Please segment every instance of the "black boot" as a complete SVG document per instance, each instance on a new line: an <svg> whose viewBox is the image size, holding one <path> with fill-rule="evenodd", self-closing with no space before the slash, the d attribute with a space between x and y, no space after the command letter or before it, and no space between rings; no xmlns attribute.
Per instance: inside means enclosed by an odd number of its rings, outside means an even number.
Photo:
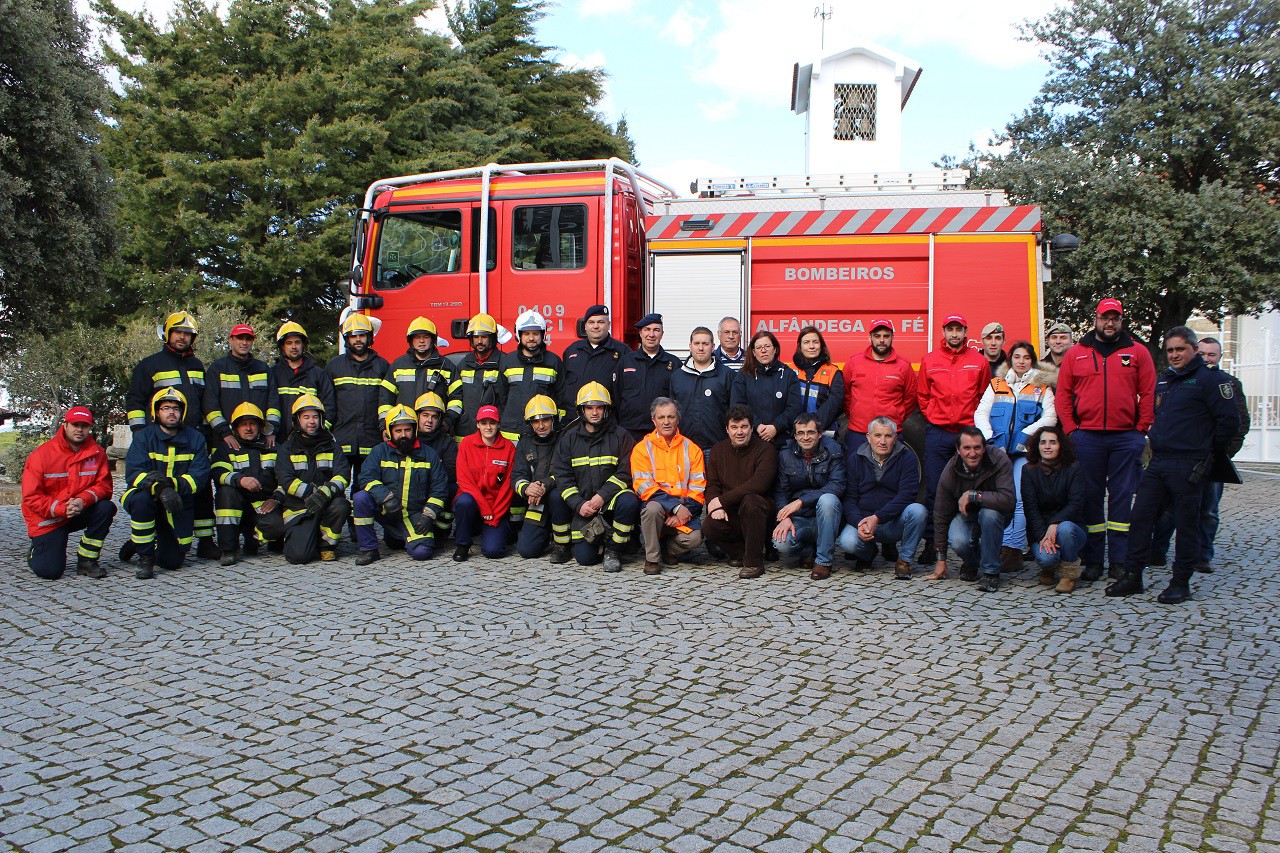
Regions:
<svg viewBox="0 0 1280 853"><path fill-rule="evenodd" d="M1106 587L1105 595L1109 597L1121 597L1144 592L1143 578L1141 572L1125 571L1118 580Z"/></svg>
<svg viewBox="0 0 1280 853"><path fill-rule="evenodd" d="M153 562L153 558L149 556L138 555L138 566L135 572L135 578L140 579L150 579L154 577Z"/></svg>
<svg viewBox="0 0 1280 853"><path fill-rule="evenodd" d="M554 545L551 550L547 560L553 564L564 564L569 562L571 558L569 547L565 545Z"/></svg>
<svg viewBox="0 0 1280 853"><path fill-rule="evenodd" d="M253 537L246 537L243 544L242 552L244 556L256 556L259 552L259 543L257 539Z"/></svg>
<svg viewBox="0 0 1280 853"><path fill-rule="evenodd" d="M1187 582L1172 581L1157 597L1158 602L1166 604L1179 604L1188 601L1191 597L1191 591Z"/></svg>
<svg viewBox="0 0 1280 853"><path fill-rule="evenodd" d="M216 546L211 536L202 537L197 540L196 557L202 559L221 559L222 553Z"/></svg>
<svg viewBox="0 0 1280 853"><path fill-rule="evenodd" d="M962 580L971 582L977 580L979 572L977 566L962 566L958 577Z"/></svg>
<svg viewBox="0 0 1280 853"><path fill-rule="evenodd" d="M220 566L226 567L234 565L237 561L237 553L235 549L222 551L219 561Z"/></svg>
<svg viewBox="0 0 1280 853"><path fill-rule="evenodd" d="M453 561L458 562L463 562L469 557L470 551L470 546L459 544L456 548L452 557Z"/></svg>
<svg viewBox="0 0 1280 853"><path fill-rule="evenodd" d="M137 547L129 538L121 547L119 551L118 557L121 562L128 562L136 555Z"/></svg>
<svg viewBox="0 0 1280 853"><path fill-rule="evenodd" d="M998 591L1000 584L1000 573L983 573L978 584L978 589L985 593Z"/></svg>
<svg viewBox="0 0 1280 853"><path fill-rule="evenodd" d="M282 553L284 548L284 540L281 539L268 541L267 548L268 552L278 554Z"/></svg>
<svg viewBox="0 0 1280 853"><path fill-rule="evenodd" d="M356 566L366 566L372 564L380 559L380 553L377 549L369 551L360 551L354 562Z"/></svg>
<svg viewBox="0 0 1280 853"><path fill-rule="evenodd" d="M77 557L77 574L96 579L106 578L107 572L101 567L98 559L92 559L84 557Z"/></svg>
<svg viewBox="0 0 1280 853"><path fill-rule="evenodd" d="M1104 571L1102 564L1088 564L1083 567L1079 581L1082 583L1091 583L1100 579Z"/></svg>
<svg viewBox="0 0 1280 853"><path fill-rule="evenodd" d="M926 544L920 555L917 559L918 564L924 566L932 566L937 562L938 556L936 548L931 544Z"/></svg>
<svg viewBox="0 0 1280 853"><path fill-rule="evenodd" d="M891 563L896 563L899 558L897 543L885 542L881 544L881 554L885 560Z"/></svg>

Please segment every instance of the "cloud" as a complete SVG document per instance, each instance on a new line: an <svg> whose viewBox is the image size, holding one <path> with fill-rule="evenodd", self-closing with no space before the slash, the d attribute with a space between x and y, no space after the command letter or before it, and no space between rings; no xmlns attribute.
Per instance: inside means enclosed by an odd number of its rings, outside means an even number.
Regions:
<svg viewBox="0 0 1280 853"><path fill-rule="evenodd" d="M581 0L579 11L583 17L612 15L631 10L634 4L634 0Z"/></svg>
<svg viewBox="0 0 1280 853"><path fill-rule="evenodd" d="M709 22L708 17L700 17L694 14L689 4L685 3L676 10L667 22L662 32L663 36L676 45L682 47L689 47L696 43L706 28Z"/></svg>
<svg viewBox="0 0 1280 853"><path fill-rule="evenodd" d="M690 195L689 189L692 182L702 178L721 177L736 175L738 171L718 161L695 158L686 158L663 162L652 165L642 165L640 170L657 178L670 186L682 196Z"/></svg>
<svg viewBox="0 0 1280 853"><path fill-rule="evenodd" d="M719 122L730 120L737 117L740 111L738 103L733 100L723 100L721 101L711 101L699 103L699 107L702 113L702 117L708 121Z"/></svg>

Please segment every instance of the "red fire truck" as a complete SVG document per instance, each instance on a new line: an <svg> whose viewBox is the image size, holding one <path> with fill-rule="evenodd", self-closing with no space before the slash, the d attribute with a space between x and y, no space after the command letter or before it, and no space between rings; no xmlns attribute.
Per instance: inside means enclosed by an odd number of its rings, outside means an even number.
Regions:
<svg viewBox="0 0 1280 853"><path fill-rule="evenodd" d="M883 316L894 322L897 348L915 362L940 340L942 319L963 313L975 338L986 322L1001 321L1008 340L1041 341L1043 265L1038 206L1009 206L1000 191L966 189L966 171L798 178L706 179L691 187L697 197L686 197L622 160L488 166L379 180L369 187L355 223L349 311L366 312L379 322L383 354L397 353L409 322L420 314L435 322L443 342L462 341L467 317L486 312L508 329L525 309L536 309L550 320L552 347L560 352L576 337L581 313L592 304L609 305L615 335L635 346L634 321L651 310L664 314L666 348L682 353L693 327L738 316L748 336L761 328L776 332L788 357L800 328L811 324L822 330L837 362L866 347L869 322Z"/></svg>

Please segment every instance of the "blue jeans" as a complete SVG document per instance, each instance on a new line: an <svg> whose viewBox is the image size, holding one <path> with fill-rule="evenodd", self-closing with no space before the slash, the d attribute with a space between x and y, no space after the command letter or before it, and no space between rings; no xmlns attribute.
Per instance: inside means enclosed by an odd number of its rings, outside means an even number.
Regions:
<svg viewBox="0 0 1280 853"><path fill-rule="evenodd" d="M977 516L959 514L952 519L948 532L948 546L958 555L966 568L980 567L983 574L1000 574L1000 550L1003 540L1003 533L1009 521L1009 514L985 508L979 510Z"/></svg>
<svg viewBox="0 0 1280 853"><path fill-rule="evenodd" d="M1042 551L1038 541L1031 544L1031 550L1038 565L1046 568L1054 566L1061 562L1073 562L1079 559L1081 551L1085 543L1087 535L1083 528L1070 521L1059 522L1057 532L1058 552L1051 554Z"/></svg>
<svg viewBox="0 0 1280 853"><path fill-rule="evenodd" d="M874 541L864 541L859 537L856 525L846 524L840 534L840 545L846 555L859 560L870 561L875 557L878 543L899 543L899 558L905 560L911 560L925 529L927 514L924 506L919 503L913 503L908 505L897 519L877 524Z"/></svg>
<svg viewBox="0 0 1280 853"><path fill-rule="evenodd" d="M793 565L809 555L811 548L815 554L815 563L829 567L833 561L835 541L842 519L841 499L832 494L824 494L818 499L814 518L791 517L795 530L782 541L774 541L784 562Z"/></svg>
<svg viewBox="0 0 1280 853"><path fill-rule="evenodd" d="M1026 456L1011 456L1012 472L1015 489L1015 508L1013 516L1004 532L1003 545L1024 552L1027 548L1026 525L1021 492L1021 479L1022 471L1027 463Z"/></svg>

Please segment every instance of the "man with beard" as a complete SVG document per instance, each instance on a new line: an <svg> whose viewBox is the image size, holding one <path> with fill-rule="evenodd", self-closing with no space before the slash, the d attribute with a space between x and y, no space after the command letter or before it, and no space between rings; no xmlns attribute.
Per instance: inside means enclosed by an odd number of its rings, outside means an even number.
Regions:
<svg viewBox="0 0 1280 853"><path fill-rule="evenodd" d="M309 340L306 330L298 323L290 321L282 324L275 335L279 356L271 370L272 381L278 394L281 411L291 411L293 404L298 397L307 394L318 397L324 405L328 420L326 427L332 430L337 411L334 384L328 373L314 360L309 351ZM277 441L283 441L287 435L290 425L287 420L281 423L276 435Z"/></svg>
<svg viewBox="0 0 1280 853"><path fill-rule="evenodd" d="M605 305L594 305L587 309L583 318L583 332L585 337L570 344L565 350L564 359L565 380L561 400L561 410L568 412L575 403L579 390L585 385L592 382L598 383L609 393L611 400L617 396L617 376L620 360L629 354L630 350L622 342L611 337L609 311Z"/></svg>
<svg viewBox="0 0 1280 853"><path fill-rule="evenodd" d="M1154 419L1155 366L1147 349L1122 329L1123 309L1119 299L1102 299L1096 309L1095 329L1067 351L1060 369L1055 404L1059 420L1072 442L1078 464L1085 478L1084 522L1089 536L1081 555L1084 566L1079 580L1086 583L1098 580L1103 573L1104 546L1115 574L1125 565L1133 499L1139 479L1147 432ZM1103 499L1108 503L1104 518Z"/></svg>
<svg viewBox="0 0 1280 853"><path fill-rule="evenodd" d="M476 432L475 415L482 406L499 404L500 398L500 361L503 355L497 348L498 327L495 319L490 314L478 313L470 319L466 328L466 336L471 349L462 359L458 369L458 375L461 382L461 414L455 425L455 434L459 439Z"/></svg>
<svg viewBox="0 0 1280 853"><path fill-rule="evenodd" d="M358 480L363 460L371 449L381 443L381 421L378 414L383 379L391 369L389 363L372 349L374 330L372 322L364 314L351 314L342 323L340 331L346 350L329 361L324 370L334 388L336 412L332 418L334 435L339 443L351 469L353 483Z"/></svg>
<svg viewBox="0 0 1280 853"><path fill-rule="evenodd" d="M610 412L612 401L607 389L594 381L582 387L576 397L579 421L563 434L557 446L553 466L556 488L572 513L570 538L574 557L581 566L600 564L603 555L603 569L607 572L621 572L621 553L631 540L639 516L640 500L631 489L630 455L635 443L630 434L614 422ZM610 523L611 531L598 532L597 516Z"/></svg>
<svg viewBox="0 0 1280 853"><path fill-rule="evenodd" d="M126 457L125 480L129 487L122 498L122 504L131 517L131 542L138 559L135 577L142 580L154 577L154 567L173 570L181 566L192 544L196 510L196 496L209 489L210 471L207 443L201 433L184 423L187 407L185 396L176 388L164 388L153 395L150 406L150 422L134 435Z"/></svg>
<svg viewBox="0 0 1280 853"><path fill-rule="evenodd" d="M344 494L349 483L350 467L343 452L331 433L324 426L325 414L323 405L317 397L304 395L297 398L292 409L293 422L289 437L277 450L277 466L278 494L283 495L285 533L284 555L290 564L306 564L318 558L324 561L336 560L336 547L351 507Z"/></svg>
<svg viewBox="0 0 1280 853"><path fill-rule="evenodd" d="M743 579L758 578L764 574L765 551L774 514L774 506L771 497L777 470L777 451L773 444L759 437L754 428L750 408L735 404L727 409L727 438L714 445L707 457L707 504L703 530L707 542L716 544L727 553L730 566L740 568L739 577Z"/></svg>
<svg viewBox="0 0 1280 853"><path fill-rule="evenodd" d="M440 457L417 437L418 421L412 409L396 405L388 414L386 421L387 440L371 450L366 460L353 500L353 513L360 552L355 561L356 566L366 566L380 559L375 522L382 526L384 539L390 549L404 548L412 559L421 561L432 558L435 547L435 523L445 504L447 478Z"/></svg>
<svg viewBox="0 0 1280 853"><path fill-rule="evenodd" d="M444 419L445 403L439 395L430 392L419 397L414 406L417 417L418 439L422 444L431 448L440 459L446 482L446 488L443 506L437 513L435 521L435 544L440 545L448 538L452 528L454 517L452 506L457 490L456 467L458 443L446 428Z"/></svg>
<svg viewBox="0 0 1280 853"><path fill-rule="evenodd" d="M874 319L871 326L869 346L862 352L851 357L844 366L845 408L848 418L848 431L845 437L846 447L852 452L866 442L871 421L877 417L887 417L893 420L896 430L900 432L905 421L917 407L917 375L910 361L898 355L893 346L894 332L892 321L885 319Z"/></svg>
<svg viewBox="0 0 1280 853"><path fill-rule="evenodd" d="M1000 552L1004 531L1014 511L1015 493L1011 461L1002 449L987 445L981 431L975 426L965 426L957 435L955 453L944 469L937 490L933 523L935 549L938 557L930 579L946 578L947 573L946 550L948 544L962 561L961 580L979 580L978 587L982 592L995 592L1000 586Z"/></svg>
<svg viewBox="0 0 1280 853"><path fill-rule="evenodd" d="M455 434L456 424L462 413L462 383L455 366L443 357L437 347L438 337L435 324L424 317L419 317L410 323L406 335L410 349L393 362L384 380L378 416L384 420L387 412L395 405L412 407L417 399L427 392L436 393L447 401L445 420L447 431Z"/></svg>
<svg viewBox="0 0 1280 853"><path fill-rule="evenodd" d="M515 442L530 434L532 426L523 415L530 401L539 396L545 396L557 401L562 399L565 382L563 364L560 358L546 349L547 320L539 313L530 309L516 319L517 348L514 352L503 355L500 362L499 393L502 409L501 432L508 440ZM557 413L563 416L563 409Z"/></svg>
<svg viewBox="0 0 1280 853"><path fill-rule="evenodd" d="M220 566L235 565L242 535L245 556L257 555L260 541L278 541L283 534L283 518L278 509L279 501L274 497L276 452L268 448L262 434L265 418L261 408L245 401L232 412L231 423L232 433L239 443L236 449L224 444L215 447L212 454L212 475L217 485L217 493L215 498L217 543L222 553Z"/></svg>
<svg viewBox="0 0 1280 853"><path fill-rule="evenodd" d="M679 364L676 358L665 351L661 345L663 330L662 315L651 312L635 324L640 334L640 347L620 359L618 379L618 403L617 414L619 424L630 432L635 441L641 441L652 429L650 405L655 398L669 396L672 374Z"/></svg>
<svg viewBox="0 0 1280 853"><path fill-rule="evenodd" d="M255 334L251 325L240 323L230 329L228 354L213 361L207 371L204 394L204 408L207 424L215 439L211 444L215 449L220 445L238 451L239 444L228 418L242 403L250 403L263 412L266 419L263 431L268 446L273 446L281 417L280 402L266 362L252 356Z"/></svg>
<svg viewBox="0 0 1280 853"><path fill-rule="evenodd" d="M549 561L559 564L569 562L570 514L555 488L555 480L552 468L557 440L556 427L559 407L551 396L537 395L528 401L523 412L530 433L520 438L516 448L513 480L515 493L526 505L516 545L517 553L526 560L542 556L552 536L554 524L555 546Z"/></svg>

